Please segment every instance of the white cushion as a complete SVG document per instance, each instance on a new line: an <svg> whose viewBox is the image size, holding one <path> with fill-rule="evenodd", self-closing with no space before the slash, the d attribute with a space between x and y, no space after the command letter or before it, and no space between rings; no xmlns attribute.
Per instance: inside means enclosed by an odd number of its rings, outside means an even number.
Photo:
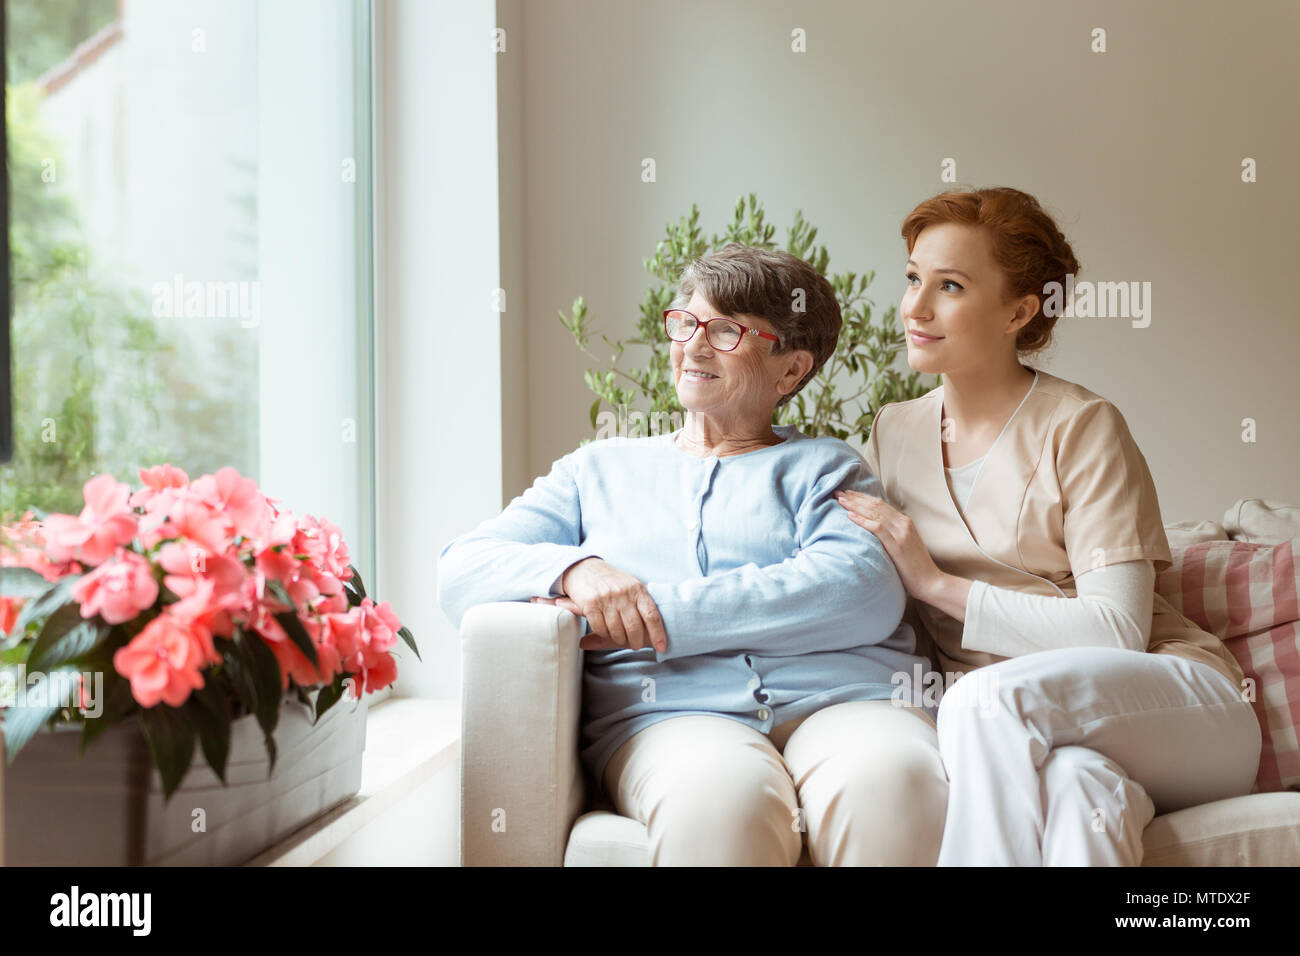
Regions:
<svg viewBox="0 0 1300 956"><path fill-rule="evenodd" d="M1170 549L1186 548L1205 541L1228 540L1228 533L1223 526L1215 522L1207 521L1187 521L1166 525L1164 528Z"/></svg>
<svg viewBox="0 0 1300 956"><path fill-rule="evenodd" d="M1264 544L1276 544L1300 536L1300 506L1279 503L1257 498L1244 498L1232 505L1225 514L1223 526L1233 540Z"/></svg>
<svg viewBox="0 0 1300 956"><path fill-rule="evenodd" d="M650 866L647 830L640 822L604 809L596 809L583 814L575 822L566 852L564 866ZM810 866L811 862L805 845L796 866Z"/></svg>
<svg viewBox="0 0 1300 956"><path fill-rule="evenodd" d="M1143 833L1144 866L1300 866L1300 792L1273 792L1250 794L1188 808L1156 817Z"/></svg>

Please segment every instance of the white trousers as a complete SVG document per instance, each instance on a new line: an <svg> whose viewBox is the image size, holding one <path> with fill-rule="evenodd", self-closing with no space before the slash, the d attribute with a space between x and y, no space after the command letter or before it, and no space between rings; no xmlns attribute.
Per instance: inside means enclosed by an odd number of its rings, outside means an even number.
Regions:
<svg viewBox="0 0 1300 956"><path fill-rule="evenodd" d="M620 813L646 825L652 866L794 866L806 842L811 863L818 866L933 866L939 854L947 784L937 745L934 721L921 710L884 700L842 702L778 725L767 735L735 719L718 715L685 715L662 720L632 735L614 752L603 773L603 787Z"/></svg>
<svg viewBox="0 0 1300 956"><path fill-rule="evenodd" d="M1261 732L1252 707L1232 681L1208 665L1174 656L1088 646L1036 652L982 667L957 679L942 697L938 715L938 743L950 786L938 866L1140 865L1143 831L1155 815L1251 792L1260 760Z"/></svg>

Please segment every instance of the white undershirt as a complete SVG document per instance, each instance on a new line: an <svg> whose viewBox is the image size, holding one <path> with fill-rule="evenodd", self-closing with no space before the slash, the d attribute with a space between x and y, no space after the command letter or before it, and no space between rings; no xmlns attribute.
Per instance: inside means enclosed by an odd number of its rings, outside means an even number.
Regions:
<svg viewBox="0 0 1300 956"><path fill-rule="evenodd" d="M955 497L959 511L964 515L966 506L979 468L987 454L965 465L954 468L944 468L950 489Z"/></svg>
<svg viewBox="0 0 1300 956"><path fill-rule="evenodd" d="M1041 650L1080 646L1102 646L1146 651L1152 620L1155 573L1152 560L1136 560L1105 566L1078 575L1075 580L1077 598L1039 596L973 580L967 601L962 640L963 649L1010 657ZM964 514L976 477L987 454L959 468L945 468L946 477L959 511Z"/></svg>

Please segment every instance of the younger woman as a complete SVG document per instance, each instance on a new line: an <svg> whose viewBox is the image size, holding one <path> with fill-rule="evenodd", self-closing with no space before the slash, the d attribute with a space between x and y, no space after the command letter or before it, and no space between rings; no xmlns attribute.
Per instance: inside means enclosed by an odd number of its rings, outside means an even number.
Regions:
<svg viewBox="0 0 1300 956"><path fill-rule="evenodd" d="M913 370L940 374L943 384L916 400L883 406L875 420L866 458L882 484L881 498L850 490L838 497L855 522L879 537L896 566L943 671L962 676L942 697L937 736L950 787L938 865L1138 865L1142 859L1142 832L1154 815L1250 792L1258 767L1262 738L1252 707L1242 695L1243 673L1230 652L1153 592L1155 575L1171 564L1154 482L1119 409L1089 389L1020 363L1019 357L1047 346L1056 318L1043 309L1047 289L1080 268L1067 240L1033 197L1012 188L943 193L918 205L902 224L908 251L907 288L900 309Z"/></svg>

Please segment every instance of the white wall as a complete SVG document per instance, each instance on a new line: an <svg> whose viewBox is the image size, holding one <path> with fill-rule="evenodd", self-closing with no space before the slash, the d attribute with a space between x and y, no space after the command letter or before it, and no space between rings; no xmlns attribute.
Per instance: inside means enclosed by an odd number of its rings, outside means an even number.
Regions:
<svg viewBox="0 0 1300 956"><path fill-rule="evenodd" d="M1232 4L1158 0L1072 4L995 0L856 2L531 0L523 6L523 36L509 48L522 59L524 211L513 227L523 232L528 303L528 476L505 487L506 501L590 433L583 360L555 315L581 293L610 337L629 335L650 278L641 267L666 225L699 203L706 233L722 229L739 194L756 191L782 236L796 207L818 226L835 270L877 270L877 303L897 305L904 289L901 220L918 201L942 190L940 161L953 156L961 185L1012 185L1033 193L1056 212L1083 266L1081 279L1152 282L1152 324L1137 330L1125 319L1061 320L1054 354L1041 366L1113 400L1124 413L1152 468L1166 521L1220 517L1235 499L1252 494L1300 504L1300 432L1292 422L1300 396L1300 325L1292 281L1300 200L1292 172L1300 145L1295 105L1295 49L1300 37L1300 7L1291 0L1248 0ZM1240 161L1248 155L1258 160L1259 182L1240 182ZM1108 53L1090 53L1090 30L1107 29ZM1258 443L1242 444L1240 422L1257 419ZM657 160L658 182L640 181L642 158ZM791 53L791 30L806 30L808 53Z"/></svg>

